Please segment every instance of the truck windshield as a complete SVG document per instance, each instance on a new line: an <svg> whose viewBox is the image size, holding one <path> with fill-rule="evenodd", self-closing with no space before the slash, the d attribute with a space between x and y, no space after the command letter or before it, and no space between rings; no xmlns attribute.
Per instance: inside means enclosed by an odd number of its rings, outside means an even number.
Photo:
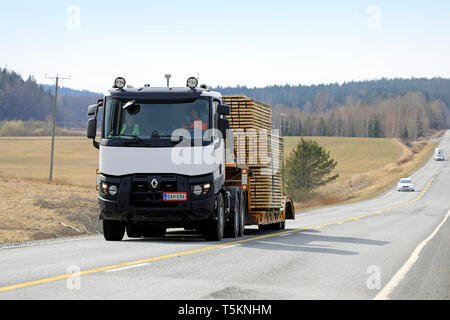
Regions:
<svg viewBox="0 0 450 320"><path fill-rule="evenodd" d="M209 99L198 99L192 102L160 102L156 103L137 100L127 100L112 98L107 98L105 109L104 136L107 139L133 139L138 141L149 140L171 140L173 132L178 129L187 129L192 137L194 137L194 129L201 132L210 129L210 103Z"/></svg>

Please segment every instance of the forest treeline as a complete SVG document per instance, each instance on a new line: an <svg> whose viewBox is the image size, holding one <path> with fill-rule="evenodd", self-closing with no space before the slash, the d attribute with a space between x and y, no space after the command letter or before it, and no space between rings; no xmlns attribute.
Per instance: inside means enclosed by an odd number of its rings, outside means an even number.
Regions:
<svg viewBox="0 0 450 320"><path fill-rule="evenodd" d="M407 139L415 139L424 135L431 130L438 130L448 128L448 118L449 112L445 104L439 100L429 101L421 92L408 92L407 94L393 98L379 100L370 105L362 101L352 103L329 110L312 113L306 110L283 108L276 110L281 121L280 114L284 113L282 126L284 135L301 136L331 136L354 137L371 137L375 138L388 137L395 137Z"/></svg>
<svg viewBox="0 0 450 320"><path fill-rule="evenodd" d="M308 111L312 113L334 109L340 106L353 104L356 102L361 101L369 105L375 105L378 101L403 96L409 92L419 92L423 94L428 101L441 100L450 109L450 79L436 78L429 79L423 78L414 78L410 79L384 79L367 81L351 82L340 84L326 84L305 86L303 85L279 85L269 86L262 88L249 88L244 86L232 87L221 87L215 88L223 94L243 94L270 105L275 109L282 107L295 108Z"/></svg>
<svg viewBox="0 0 450 320"><path fill-rule="evenodd" d="M32 76L25 80L18 73L4 69L0 69L0 121L8 121L17 120L28 121L32 120L41 121L47 121L52 119L54 103L54 87L39 85ZM70 89L71 92L62 90L58 97L57 122L62 122L67 123L70 128L72 123L74 127L87 122L87 106L94 103L102 95L83 91L79 92Z"/></svg>
<svg viewBox="0 0 450 320"><path fill-rule="evenodd" d="M450 101L450 79L435 78L431 79L416 79L386 79L338 84L302 86L270 86L263 88L249 88L240 86L233 88L214 88L224 94L243 94L270 105L274 111L273 124L276 128L281 126L281 113L285 113L283 129L285 135L380 137L406 137L413 138L423 135L428 129L448 129ZM0 68L0 121L50 121L52 117L54 98L54 87L39 85L32 76L25 80L18 73ZM87 120L87 107L103 95L87 91L77 91L64 88L59 96L58 103L57 122L75 126L84 126Z"/></svg>
<svg viewBox="0 0 450 320"><path fill-rule="evenodd" d="M272 106L274 113L273 122L275 127L281 127L284 135L305 136L337 136L360 137L389 137L416 138L423 135L430 129L444 129L449 127L450 119L450 79L435 78L431 79L386 79L338 84L303 86L271 86L263 88L249 88L245 87L227 88L216 88L224 94L243 94ZM284 123L281 125L281 114L284 114Z"/></svg>

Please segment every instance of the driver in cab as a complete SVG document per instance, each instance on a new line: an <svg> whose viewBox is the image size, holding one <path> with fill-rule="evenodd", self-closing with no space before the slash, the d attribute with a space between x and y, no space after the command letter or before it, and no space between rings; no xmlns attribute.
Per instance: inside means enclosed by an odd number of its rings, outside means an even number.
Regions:
<svg viewBox="0 0 450 320"><path fill-rule="evenodd" d="M186 116L185 119L187 123L188 124L183 126L184 129L200 129L204 131L208 130L207 129L207 123L206 121L202 121L197 110L196 109L192 109L191 114Z"/></svg>
<svg viewBox="0 0 450 320"><path fill-rule="evenodd" d="M125 136L129 135L133 135L137 136L141 134L140 126L139 125L136 121L136 116L135 116L138 112L137 110L133 110L136 108L131 107L134 108L130 110L126 110L129 112L124 112L124 114L126 118L125 123L122 124L122 127L120 131L120 135L124 135Z"/></svg>

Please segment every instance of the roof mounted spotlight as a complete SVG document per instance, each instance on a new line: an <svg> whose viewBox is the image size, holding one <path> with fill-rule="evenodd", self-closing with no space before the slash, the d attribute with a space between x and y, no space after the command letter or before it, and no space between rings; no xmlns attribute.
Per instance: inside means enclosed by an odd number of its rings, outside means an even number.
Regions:
<svg viewBox="0 0 450 320"><path fill-rule="evenodd" d="M190 77L187 81L187 87L188 87L193 90L198 86L198 82L197 78L193 77Z"/></svg>
<svg viewBox="0 0 450 320"><path fill-rule="evenodd" d="M116 78L114 82L114 86L113 86L114 88L123 89L125 87L126 83L125 79L123 77L119 77L117 78Z"/></svg>

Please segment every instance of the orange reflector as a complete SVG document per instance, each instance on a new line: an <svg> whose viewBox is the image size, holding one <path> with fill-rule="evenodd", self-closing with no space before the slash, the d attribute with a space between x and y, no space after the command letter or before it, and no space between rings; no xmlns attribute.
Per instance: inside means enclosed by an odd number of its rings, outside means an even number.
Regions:
<svg viewBox="0 0 450 320"><path fill-rule="evenodd" d="M242 174L247 174L247 170L245 169L243 169L242 172Z"/></svg>
<svg viewBox="0 0 450 320"><path fill-rule="evenodd" d="M98 174L100 174L101 173L99 169L97 169L96 172Z"/></svg>
<svg viewBox="0 0 450 320"><path fill-rule="evenodd" d="M98 184L96 187L97 192L98 191L100 190L100 186Z"/></svg>
<svg viewBox="0 0 450 320"><path fill-rule="evenodd" d="M243 185L242 188L243 190L247 190L247 186L245 185Z"/></svg>

